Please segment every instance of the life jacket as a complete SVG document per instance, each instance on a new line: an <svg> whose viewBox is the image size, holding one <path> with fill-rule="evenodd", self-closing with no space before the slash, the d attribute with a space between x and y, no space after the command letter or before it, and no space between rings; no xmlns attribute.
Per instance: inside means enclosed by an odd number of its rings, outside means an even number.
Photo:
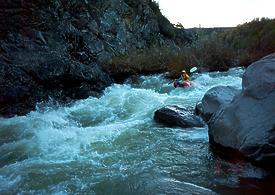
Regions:
<svg viewBox="0 0 275 195"><path fill-rule="evenodd" d="M182 74L182 79L183 81L187 81L190 80L190 76L186 73L184 74Z"/></svg>

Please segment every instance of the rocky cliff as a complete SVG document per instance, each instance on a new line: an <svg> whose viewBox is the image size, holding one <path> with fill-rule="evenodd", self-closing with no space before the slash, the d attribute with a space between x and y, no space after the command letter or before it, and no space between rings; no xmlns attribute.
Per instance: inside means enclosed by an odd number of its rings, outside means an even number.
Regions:
<svg viewBox="0 0 275 195"><path fill-rule="evenodd" d="M36 103L51 97L61 100L65 100L85 98L91 95L97 95L115 80L119 80L131 74L136 73L162 71L166 68L160 63L153 66L147 63L139 64L130 63L138 53L145 52L150 60L150 50L159 52L158 48L168 48L172 51L176 52L185 45L191 42L190 36L182 29L175 28L166 18L162 16L156 3L151 0L71 0L67 1L61 0L29 0L25 1L17 0L0 0L0 106L0 116L10 116L16 114L24 114L33 109Z"/></svg>

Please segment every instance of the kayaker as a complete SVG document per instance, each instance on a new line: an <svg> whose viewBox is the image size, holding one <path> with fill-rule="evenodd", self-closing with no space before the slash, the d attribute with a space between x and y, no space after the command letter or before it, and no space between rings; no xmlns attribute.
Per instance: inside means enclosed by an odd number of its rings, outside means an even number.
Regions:
<svg viewBox="0 0 275 195"><path fill-rule="evenodd" d="M182 73L181 77L183 81L189 81L190 80L190 76L187 74L185 70L182 70Z"/></svg>
<svg viewBox="0 0 275 195"><path fill-rule="evenodd" d="M183 87L190 87L192 86L192 82L190 80L190 76L185 72L187 71L183 70L181 72L181 82L179 79L175 79L173 85L176 88L180 86ZM195 68L195 70L190 69L192 70L190 71L191 73L197 70L197 68Z"/></svg>

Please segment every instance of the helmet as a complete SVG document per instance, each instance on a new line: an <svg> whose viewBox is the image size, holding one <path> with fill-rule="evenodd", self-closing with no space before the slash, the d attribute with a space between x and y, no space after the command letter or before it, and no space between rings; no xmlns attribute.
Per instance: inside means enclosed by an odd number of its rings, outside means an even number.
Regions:
<svg viewBox="0 0 275 195"><path fill-rule="evenodd" d="M186 73L186 71L184 70L182 70L182 73Z"/></svg>

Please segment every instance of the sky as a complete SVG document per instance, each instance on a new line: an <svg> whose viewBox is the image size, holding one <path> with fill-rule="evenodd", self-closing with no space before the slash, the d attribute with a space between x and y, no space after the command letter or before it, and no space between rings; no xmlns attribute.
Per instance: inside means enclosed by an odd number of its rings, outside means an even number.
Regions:
<svg viewBox="0 0 275 195"><path fill-rule="evenodd" d="M172 23L177 24L179 21L185 28L200 27L231 27L248 22L256 18L268 17L269 18L275 18L275 0L154 0L159 3L161 11Z"/></svg>

